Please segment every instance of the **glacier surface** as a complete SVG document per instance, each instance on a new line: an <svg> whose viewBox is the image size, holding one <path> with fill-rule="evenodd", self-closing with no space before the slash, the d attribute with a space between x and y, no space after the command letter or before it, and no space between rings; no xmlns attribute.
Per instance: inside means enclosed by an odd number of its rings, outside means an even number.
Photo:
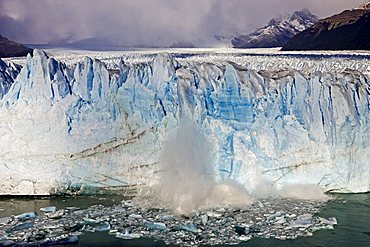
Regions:
<svg viewBox="0 0 370 247"><path fill-rule="evenodd" d="M369 73L370 63L368 59L357 60L343 59L343 63L337 61L333 64L350 64L349 68L339 68L322 60L306 61L307 66L300 70L299 64L283 70L275 65L272 70L257 61L252 65L242 57L237 61L222 59L213 62L208 58L204 60L176 58L167 53L159 54L144 62L133 62L116 58L113 67L99 60L86 57L71 65L47 56L43 51L35 50L33 56L28 56L19 74L7 77L12 66L0 61L0 91L3 95L0 104L0 194L13 194L42 195L59 193L118 190L132 186L154 185L160 172L159 156L170 131L176 128L184 117L190 118L213 145L215 176L220 180L234 179L242 184L247 190L252 191L264 181L268 181L278 186L289 184L317 184L326 191L347 192L370 192L370 80ZM7 90L2 90L2 85L8 85ZM267 65L271 57L266 57Z"/></svg>

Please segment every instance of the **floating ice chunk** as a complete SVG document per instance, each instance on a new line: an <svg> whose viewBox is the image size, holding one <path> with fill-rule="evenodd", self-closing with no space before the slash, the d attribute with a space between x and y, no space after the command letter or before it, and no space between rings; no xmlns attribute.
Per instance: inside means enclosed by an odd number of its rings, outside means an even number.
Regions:
<svg viewBox="0 0 370 247"><path fill-rule="evenodd" d="M180 225L176 227L175 226L175 230L181 230L193 233L198 233L202 231L196 227L193 223L187 223L189 224Z"/></svg>
<svg viewBox="0 0 370 247"><path fill-rule="evenodd" d="M3 247L8 247L15 246L16 244L14 241L10 240L1 240L0 238L0 246Z"/></svg>
<svg viewBox="0 0 370 247"><path fill-rule="evenodd" d="M291 224L291 227L300 228L306 228L312 225L313 221L312 215L310 214L306 214L298 216L296 220Z"/></svg>
<svg viewBox="0 0 370 247"><path fill-rule="evenodd" d="M238 238L240 241L247 241L251 239L251 236L243 235Z"/></svg>
<svg viewBox="0 0 370 247"><path fill-rule="evenodd" d="M86 217L84 218L83 219L84 223L89 224L96 224L100 222L99 220L93 219Z"/></svg>
<svg viewBox="0 0 370 247"><path fill-rule="evenodd" d="M79 237L77 236L68 236L62 235L62 236L50 238L45 239L41 244L41 246L62 245L75 244L79 241Z"/></svg>
<svg viewBox="0 0 370 247"><path fill-rule="evenodd" d="M249 232L248 228L240 226L235 226L234 228L236 233L240 235L247 235Z"/></svg>
<svg viewBox="0 0 370 247"><path fill-rule="evenodd" d="M218 218L222 217L223 214L211 211L209 211L208 213L207 211L207 216L213 218Z"/></svg>
<svg viewBox="0 0 370 247"><path fill-rule="evenodd" d="M51 219L57 219L61 218L64 214L64 210L61 210L53 212L49 213L46 213L47 217Z"/></svg>
<svg viewBox="0 0 370 247"><path fill-rule="evenodd" d="M280 211L278 212L277 212L267 217L267 220L270 221L275 220L275 218L280 217L282 216L284 212Z"/></svg>
<svg viewBox="0 0 370 247"><path fill-rule="evenodd" d="M0 225L4 225L8 224L9 221L11 221L11 217L2 217L4 218L0 218Z"/></svg>
<svg viewBox="0 0 370 247"><path fill-rule="evenodd" d="M40 208L40 211L47 213L54 213L56 211L56 207L55 206L52 206L48 207Z"/></svg>
<svg viewBox="0 0 370 247"><path fill-rule="evenodd" d="M135 214L131 214L128 216L128 220L133 221L138 220L143 218L142 215Z"/></svg>
<svg viewBox="0 0 370 247"><path fill-rule="evenodd" d="M126 228L125 233L123 233L117 232L116 235L117 238L125 239L126 240L137 239L141 237L141 235L136 233L129 233L131 232L127 229Z"/></svg>
<svg viewBox="0 0 370 247"><path fill-rule="evenodd" d="M28 223L23 223L16 226L10 229L10 232L15 231L20 231L31 228L33 227L33 223L27 222Z"/></svg>
<svg viewBox="0 0 370 247"><path fill-rule="evenodd" d="M25 220L34 218L38 215L34 212L26 212L28 213L23 213L14 217L17 219L20 220Z"/></svg>
<svg viewBox="0 0 370 247"><path fill-rule="evenodd" d="M276 217L275 220L274 224L282 224L286 223L286 221L285 217L281 216L283 217Z"/></svg>
<svg viewBox="0 0 370 247"><path fill-rule="evenodd" d="M161 217L161 220L166 221L173 221L174 220L174 216L172 215L165 215Z"/></svg>
<svg viewBox="0 0 370 247"><path fill-rule="evenodd" d="M334 217L326 218L322 218L320 217L319 219L321 223L329 225L337 225L337 219Z"/></svg>
<svg viewBox="0 0 370 247"><path fill-rule="evenodd" d="M110 224L106 223L95 227L95 230L100 232L101 231L109 231L111 228Z"/></svg>
<svg viewBox="0 0 370 247"><path fill-rule="evenodd" d="M203 225L206 225L208 221L208 215L206 214L204 214L200 216L201 220Z"/></svg>
<svg viewBox="0 0 370 247"><path fill-rule="evenodd" d="M145 221L144 224L144 226L150 230L157 230L162 231L167 230L167 228L165 224L164 223L160 223L154 222Z"/></svg>

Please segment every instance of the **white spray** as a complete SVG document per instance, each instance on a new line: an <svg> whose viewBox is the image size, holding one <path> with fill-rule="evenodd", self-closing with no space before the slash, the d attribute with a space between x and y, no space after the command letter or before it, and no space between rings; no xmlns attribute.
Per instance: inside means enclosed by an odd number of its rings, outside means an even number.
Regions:
<svg viewBox="0 0 370 247"><path fill-rule="evenodd" d="M253 201L242 186L233 181L227 181L220 184L216 182L213 161L214 152L211 145L190 120L184 120L180 125L175 132L170 134L168 141L164 143L163 150L159 160L162 168L160 181L154 190L161 201L170 206L178 213L188 213L195 209L203 209L213 207L222 206L226 204L231 206L240 207L248 205Z"/></svg>

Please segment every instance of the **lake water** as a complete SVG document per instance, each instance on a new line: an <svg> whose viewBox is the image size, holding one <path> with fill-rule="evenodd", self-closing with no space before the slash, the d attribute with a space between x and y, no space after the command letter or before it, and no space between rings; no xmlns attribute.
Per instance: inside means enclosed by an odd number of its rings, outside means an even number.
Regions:
<svg viewBox="0 0 370 247"><path fill-rule="evenodd" d="M292 240L260 239L256 238L236 246L258 246L262 247L277 246L331 246L335 247L358 246L370 246L370 194L357 194L355 195L333 195L335 199L330 201L321 211L319 215L323 217L336 217L338 221L338 225L332 230L322 230L314 233L312 237L299 238ZM59 198L0 198L0 218L25 212L34 211L38 212L40 208L53 205L59 208L74 206L82 208L86 208L92 205L100 204L106 206L110 206L121 202L124 198L120 196L112 196L108 197L81 197ZM149 239L129 240L124 240L113 237L104 232L86 233L81 236L78 244L73 246L171 246L159 241L154 241Z"/></svg>

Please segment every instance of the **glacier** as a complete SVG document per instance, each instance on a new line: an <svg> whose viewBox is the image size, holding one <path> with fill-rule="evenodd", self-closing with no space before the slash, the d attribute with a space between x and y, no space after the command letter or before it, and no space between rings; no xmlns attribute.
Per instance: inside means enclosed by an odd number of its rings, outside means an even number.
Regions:
<svg viewBox="0 0 370 247"><path fill-rule="evenodd" d="M331 64L324 66L325 61L313 61L321 68L303 72L296 68L271 70L247 63L242 64L220 58L217 62L178 59L168 53L161 53L144 62L133 62L123 59L116 59L115 66L109 66L100 60L86 57L75 63L70 64L48 57L42 50L35 50L33 55L28 55L22 68L0 61L0 194L23 195L45 195L65 193L102 193L153 185L157 182L160 171L159 156L170 131L176 129L183 118L190 118L213 145L215 176L220 180L234 179L251 192L265 180L277 186L289 184L314 184L329 192L353 193L370 191L370 90L369 59L349 61L356 66L360 66L362 70L346 69L330 72Z"/></svg>
<svg viewBox="0 0 370 247"><path fill-rule="evenodd" d="M8 92L11 86L15 80L19 73L21 69L21 66L16 64L12 62L7 63L0 59L0 99L2 99L4 95Z"/></svg>

